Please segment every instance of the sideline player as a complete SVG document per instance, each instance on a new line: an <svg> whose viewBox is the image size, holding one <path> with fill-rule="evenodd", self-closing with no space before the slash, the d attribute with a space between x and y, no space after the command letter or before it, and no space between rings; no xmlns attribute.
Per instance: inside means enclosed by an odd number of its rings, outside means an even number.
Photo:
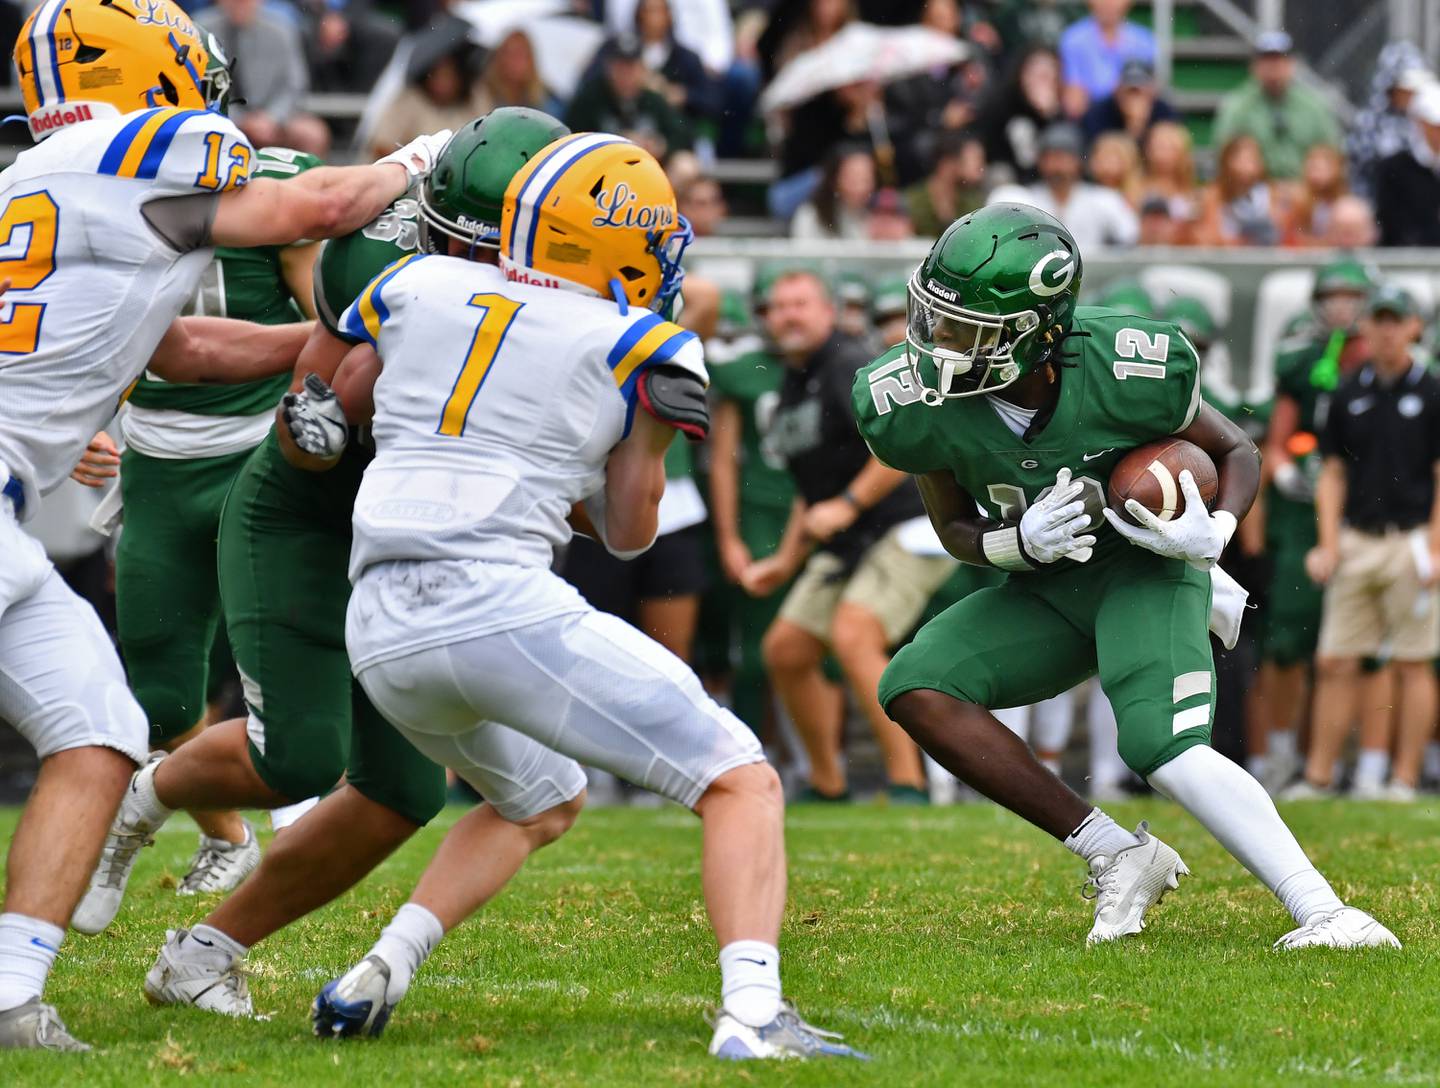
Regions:
<svg viewBox="0 0 1440 1088"><path fill-rule="evenodd" d="M169 933L145 982L146 995L157 1004L188 1004L228 1015L251 1016L253 1005L241 963L249 947L350 888L441 809L445 794L444 773L392 728L371 705L353 678L343 639L353 502L371 451L364 442L350 442L331 472L306 471L287 460L288 428L280 425L255 452L240 473L223 512L219 552L221 588L230 641L246 687L249 719L220 724L138 775L108 840L124 871L98 874L91 894L114 914L135 856L174 809L217 798L227 805L265 807L329 790L344 776L344 782L271 844L258 870L198 925ZM295 369L297 392L306 373L330 379L348 354L366 357L373 349L338 323L339 316L395 260L445 244L451 232L460 232L477 246L477 259L495 259L504 192L515 172L567 128L547 113L504 107L462 128L444 148L417 200L403 199L356 232L325 245L316 267L314 297L320 320ZM293 446L289 455L309 464Z"/></svg>
<svg viewBox="0 0 1440 1088"><path fill-rule="evenodd" d="M110 418L159 348L154 370L169 381L245 381L288 369L305 327L262 328L221 319L188 319L171 327L219 244L276 244L346 232L367 221L428 169L437 141L428 136L373 166L312 171L297 179L249 182L254 152L234 124L208 109L200 81L209 57L190 19L169 0L46 0L28 18L13 51L32 135L39 141L0 176L0 230L10 242L0 275L11 282L0 333L0 716L12 722L41 757L41 771L10 845L4 911L0 916L0 1048L82 1049L40 994L130 773L146 757L148 725L92 609L70 592L20 525L69 474L91 438Z"/></svg>
<svg viewBox="0 0 1440 1088"><path fill-rule="evenodd" d="M370 954L318 995L313 1015L318 1035L377 1034L439 938L499 892L533 849L525 824L540 822L564 832L584 795L582 760L692 808L702 818L704 896L720 948L723 999L710 1049L719 1058L859 1056L804 1023L781 996L777 945L785 895L783 801L778 778L745 725L709 698L683 662L616 616L598 612L550 569L554 552L578 526L621 559L642 554L656 538L666 450L678 428L698 438L708 429L704 366L697 337L662 318L684 277L678 263L690 236L663 170L645 150L617 136L588 132L555 142L514 178L505 196L500 270L462 259L470 249L457 231L445 256L416 256L391 267L341 319L347 331L372 343L384 368L373 388L376 453L356 497L347 644L360 682L387 719L431 757L453 768L488 799L451 829L417 888ZM341 372L339 395L359 403Z"/></svg>
<svg viewBox="0 0 1440 1088"><path fill-rule="evenodd" d="M879 685L882 705L934 757L970 785L1053 835L1088 862L1096 897L1092 943L1140 931L1146 910L1187 871L1177 853L1141 828L1133 835L1069 790L993 717L989 709L1038 702L1097 673L1117 715L1120 753L1129 767L1187 810L1280 899L1299 927L1278 940L1276 948L1399 946L1393 934L1363 911L1345 906L1303 852L1258 781L1209 747L1215 678L1208 632L1212 566L1259 488L1259 452L1240 430L1200 400L1198 355L1176 325L1095 308L1075 308L1083 268L1076 242L1060 221L1028 205L1000 203L967 215L948 227L911 279L907 338L858 374L853 395L862 432L881 461L915 474L937 533L956 558L1012 572L1003 584L976 592L932 621L894 659ZM1128 449L1171 433L1197 444L1215 460L1220 478L1215 514L1208 513L1188 472L1179 474L1185 511L1164 522L1133 502L1127 507L1143 527L1125 523L1103 505L1108 474Z"/></svg>

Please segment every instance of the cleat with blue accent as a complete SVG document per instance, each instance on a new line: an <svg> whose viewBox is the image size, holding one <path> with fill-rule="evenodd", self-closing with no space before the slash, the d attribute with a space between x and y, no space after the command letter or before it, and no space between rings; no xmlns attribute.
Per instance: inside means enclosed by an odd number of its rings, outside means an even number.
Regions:
<svg viewBox="0 0 1440 1088"><path fill-rule="evenodd" d="M786 1001L775 1019L760 1028L744 1024L722 1009L716 1015L713 1021L715 1031L708 1050L711 1055L724 1060L779 1060L835 1057L869 1061L870 1056L840 1042L842 1035L820 1029L804 1021L790 1002Z"/></svg>
<svg viewBox="0 0 1440 1088"><path fill-rule="evenodd" d="M312 1004L311 1017L315 1036L322 1038L333 1038L363 1036L377 1037L383 1032L394 1006L386 1001L391 974L389 966L380 958L372 955L365 958L339 978L326 983Z"/></svg>

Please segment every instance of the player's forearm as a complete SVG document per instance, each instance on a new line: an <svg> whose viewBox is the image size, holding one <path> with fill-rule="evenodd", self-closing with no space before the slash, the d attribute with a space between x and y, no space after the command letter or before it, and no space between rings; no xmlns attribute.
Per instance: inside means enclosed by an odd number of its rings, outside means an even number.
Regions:
<svg viewBox="0 0 1440 1088"><path fill-rule="evenodd" d="M931 473L914 477L933 528L947 552L959 561L972 565L989 566L983 550L983 537L986 532L1003 528L1003 523L979 517L973 502L967 502L952 477L945 473Z"/></svg>
<svg viewBox="0 0 1440 1088"><path fill-rule="evenodd" d="M1228 512L1234 516L1237 524L1244 519L1254 502L1259 490L1261 475L1261 460L1258 448L1247 439L1243 445L1232 449L1216 462L1219 479L1217 495L1213 510Z"/></svg>
<svg viewBox="0 0 1440 1088"><path fill-rule="evenodd" d="M710 513L717 540L724 541L739 538L739 409L733 402L722 401L716 405L712 416L710 436Z"/></svg>
<svg viewBox="0 0 1440 1088"><path fill-rule="evenodd" d="M846 488L849 498L860 511L867 510L881 501L907 480L908 474L884 465L872 456Z"/></svg>
<svg viewBox="0 0 1440 1088"><path fill-rule="evenodd" d="M409 172L399 163L389 162L361 166L316 168L286 181L286 186L304 186L317 198L314 202L317 216L316 229L304 233L302 237L315 238L338 237L359 229L377 217L392 203L407 192L410 184Z"/></svg>
<svg viewBox="0 0 1440 1088"><path fill-rule="evenodd" d="M1282 395L1277 397L1265 438L1264 453L1261 470L1261 485L1269 484L1279 466L1292 460L1288 447L1289 441L1298 429L1299 419L1298 406L1292 398Z"/></svg>
<svg viewBox="0 0 1440 1088"><path fill-rule="evenodd" d="M798 570L808 557L812 544L805 531L804 520L807 504L798 497L793 501L790 514L780 542L774 554L782 562L792 570Z"/></svg>
<svg viewBox="0 0 1440 1088"><path fill-rule="evenodd" d="M1428 526L1430 547L1432 553L1440 552L1440 462L1437 462L1433 469L1434 477L1434 492Z"/></svg>
<svg viewBox="0 0 1440 1088"><path fill-rule="evenodd" d="M1320 547L1328 549L1338 549L1346 489L1343 463L1337 457L1327 457L1324 462L1316 490L1315 501L1317 524L1317 540Z"/></svg>
<svg viewBox="0 0 1440 1088"><path fill-rule="evenodd" d="M266 326L233 319L209 317L184 317L172 324L151 359L149 368L167 381L224 384L244 383L288 372L292 369L312 330L312 323Z"/></svg>

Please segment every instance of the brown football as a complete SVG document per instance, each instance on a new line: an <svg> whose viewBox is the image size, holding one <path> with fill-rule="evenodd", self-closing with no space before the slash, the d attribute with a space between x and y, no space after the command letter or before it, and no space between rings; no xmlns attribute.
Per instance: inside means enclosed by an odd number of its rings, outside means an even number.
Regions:
<svg viewBox="0 0 1440 1088"><path fill-rule="evenodd" d="M1132 498L1167 522L1184 510L1184 498L1178 480L1181 470L1189 469L1208 509L1212 506L1218 489L1218 473L1212 460L1201 448L1187 441L1172 437L1151 442L1134 449L1120 459L1110 474L1107 499L1110 508L1131 523L1136 521L1125 508L1125 501Z"/></svg>

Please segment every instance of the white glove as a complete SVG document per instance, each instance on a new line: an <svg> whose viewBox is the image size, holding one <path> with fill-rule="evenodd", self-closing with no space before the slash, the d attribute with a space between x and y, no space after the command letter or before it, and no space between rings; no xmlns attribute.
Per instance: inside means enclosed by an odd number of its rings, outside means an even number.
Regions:
<svg viewBox="0 0 1440 1088"><path fill-rule="evenodd" d="M1278 492L1286 498L1296 502L1307 503L1315 501L1315 490L1314 483L1306 473L1293 461L1286 461L1277 466L1273 478L1273 482Z"/></svg>
<svg viewBox="0 0 1440 1088"><path fill-rule="evenodd" d="M1183 559L1199 570L1207 571L1215 565L1236 527L1236 517L1224 510L1210 515L1189 470L1181 470L1179 481L1185 500L1183 513L1169 521L1164 521L1134 499L1127 500L1126 509L1141 525L1137 527L1124 520L1107 507L1103 513L1114 529L1132 543L1165 557Z"/></svg>
<svg viewBox="0 0 1440 1088"><path fill-rule="evenodd" d="M375 164L395 163L405 168L409 177L409 190L413 190L429 176L441 151L450 140L453 131L445 129L438 132L417 137L407 144L377 160Z"/></svg>
<svg viewBox="0 0 1440 1088"><path fill-rule="evenodd" d="M287 392L282 399L281 405L283 417L297 446L306 453L328 460L338 459L348 444L349 428L343 407L337 395L322 379L313 373L306 376L303 391L298 393Z"/></svg>
<svg viewBox="0 0 1440 1088"><path fill-rule="evenodd" d="M1055 487L1029 507L1022 516L1019 525L1019 535L1024 551L1037 562L1047 564L1073 554L1079 562L1089 558L1088 554L1076 555L1093 547L1096 538L1092 535L1081 535L1091 522L1084 503L1078 499L1084 488L1080 482L1072 480L1070 468L1063 468L1057 473Z"/></svg>

